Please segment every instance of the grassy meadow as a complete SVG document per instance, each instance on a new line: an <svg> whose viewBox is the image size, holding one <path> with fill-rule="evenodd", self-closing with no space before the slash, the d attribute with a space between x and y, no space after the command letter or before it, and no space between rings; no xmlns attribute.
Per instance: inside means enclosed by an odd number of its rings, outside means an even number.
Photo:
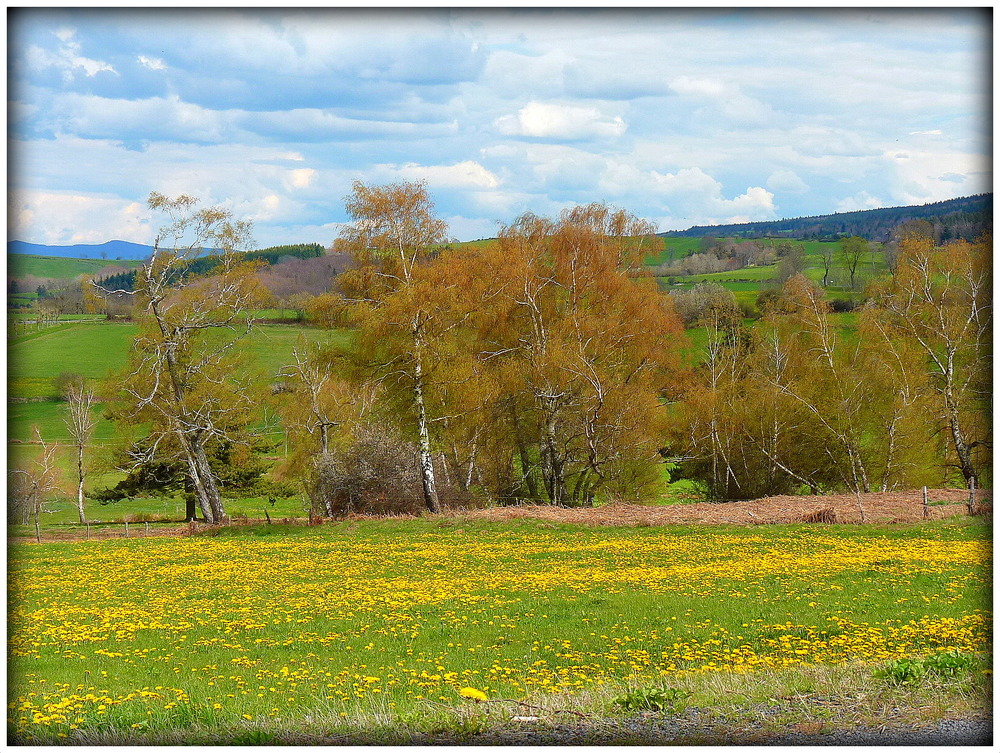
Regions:
<svg viewBox="0 0 1000 753"><path fill-rule="evenodd" d="M75 744L273 742L308 733L397 741L410 733L445 729L461 735L510 717L521 700L556 716L557 708L614 716L625 692L663 693L681 705L721 709L736 703L778 704L780 692L868 692L880 697L900 690L892 669L902 658L950 656L962 666L947 702L967 707L982 700L991 636L988 529L980 522L954 519L916 526L827 526L590 528L525 520L498 523L429 518L416 520L343 522L314 527L237 527L184 538L143 538L13 546L9 579L9 734L22 742Z"/></svg>
<svg viewBox="0 0 1000 753"><path fill-rule="evenodd" d="M109 267L136 268L143 262L136 260L90 259L20 254L7 254L8 277L21 278L29 275L41 278L72 279L82 274L95 275Z"/></svg>
<svg viewBox="0 0 1000 753"><path fill-rule="evenodd" d="M112 373L124 367L131 341L138 329L133 323L77 322L56 324L8 341L8 397L29 402L8 402L7 429L9 464L14 466L28 462L40 455L40 448L31 442L33 426L37 426L44 441L64 445L70 438L65 422L67 411L65 403L59 402L56 381L60 374L80 374L97 387ZM292 351L301 337L310 342L344 342L351 334L345 331L329 331L285 325L259 325L244 348L248 368L266 385L274 381L279 370L292 361ZM107 506L92 503L94 520L110 521L160 516L183 518L183 500L157 498ZM75 521L77 516L71 502L48 503L42 524L59 526ZM87 480L87 488L111 485L121 478L121 474L102 466L99 458ZM102 446L114 436L114 425L103 416L103 405L96 405L94 411L98 418L93 439L96 448ZM64 488L70 489L75 468L71 448L63 446L56 452ZM262 500L240 501L231 506L232 515L263 516ZM279 502L279 509L269 508L271 513L283 517L303 514L298 501Z"/></svg>

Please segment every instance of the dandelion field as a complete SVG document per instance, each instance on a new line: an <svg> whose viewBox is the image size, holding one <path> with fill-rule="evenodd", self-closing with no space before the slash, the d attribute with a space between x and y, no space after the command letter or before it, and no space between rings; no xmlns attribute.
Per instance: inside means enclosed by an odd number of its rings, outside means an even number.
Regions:
<svg viewBox="0 0 1000 753"><path fill-rule="evenodd" d="M234 741L256 730L346 725L372 712L401 725L435 708L473 705L477 697L530 700L559 695L565 705L597 688L665 687L678 678L843 665L877 666L891 660L954 651L969 654L988 653L992 631L989 530L982 522L954 519L915 526L599 527L557 525L531 520L501 523L434 519L344 522L308 528L221 529L217 535L18 545L9 550L9 738L34 743L156 742L188 730L222 730Z"/></svg>

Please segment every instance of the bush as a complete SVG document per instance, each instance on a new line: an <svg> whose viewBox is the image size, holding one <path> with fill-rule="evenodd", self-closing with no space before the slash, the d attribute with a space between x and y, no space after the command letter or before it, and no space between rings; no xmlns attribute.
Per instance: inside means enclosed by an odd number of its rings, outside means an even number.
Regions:
<svg viewBox="0 0 1000 753"><path fill-rule="evenodd" d="M318 456L313 460L312 476L308 484L308 493L313 513L335 517L344 516L351 513L372 514L385 514L416 513L424 507L416 446L388 427L370 424L361 426L340 448Z"/></svg>
<svg viewBox="0 0 1000 753"><path fill-rule="evenodd" d="M874 672L874 676L895 685L918 685L926 676L952 677L960 674L971 668L973 662L971 657L957 651L951 651L920 658L905 658L893 660Z"/></svg>
<svg viewBox="0 0 1000 753"><path fill-rule="evenodd" d="M849 299L833 299L831 302L832 311L836 313L847 313L852 311L859 307L857 303Z"/></svg>

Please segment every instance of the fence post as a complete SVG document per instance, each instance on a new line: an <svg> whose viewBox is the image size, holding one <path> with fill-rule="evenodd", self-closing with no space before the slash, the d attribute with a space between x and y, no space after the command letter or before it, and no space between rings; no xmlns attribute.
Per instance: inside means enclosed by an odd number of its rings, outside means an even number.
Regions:
<svg viewBox="0 0 1000 753"><path fill-rule="evenodd" d="M929 519L928 497L927 488L925 485L922 490L923 500L923 519Z"/></svg>
<svg viewBox="0 0 1000 753"><path fill-rule="evenodd" d="M970 516L974 514L975 504L975 494L976 488L975 477L970 479L969 486L969 500L967 505L968 513Z"/></svg>
<svg viewBox="0 0 1000 753"><path fill-rule="evenodd" d="M125 537L129 539L129 525L128 521L124 521L125 531Z"/></svg>
<svg viewBox="0 0 1000 753"><path fill-rule="evenodd" d="M149 522L147 521L145 521L145 533L148 537L149 533Z"/></svg>

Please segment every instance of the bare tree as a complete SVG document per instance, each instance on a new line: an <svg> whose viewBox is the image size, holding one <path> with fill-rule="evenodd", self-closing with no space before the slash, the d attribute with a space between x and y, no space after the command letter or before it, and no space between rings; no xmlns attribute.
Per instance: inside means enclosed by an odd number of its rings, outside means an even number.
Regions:
<svg viewBox="0 0 1000 753"><path fill-rule="evenodd" d="M251 243L251 223L233 220L230 211L217 207L196 209L197 199L184 195L172 199L154 192L148 202L151 209L166 213L169 222L157 234L151 259L137 272L134 295L143 322L133 345L125 372L117 380L118 393L113 414L120 425L151 426L146 439L130 453L133 467L163 455L178 457L186 464L191 485L205 520L210 524L222 522L225 514L217 477L209 463L207 449L210 442L237 442L258 405L251 382L239 378L236 366L236 345L251 332L253 311L267 296L255 275L256 265L241 261L239 252ZM219 254L219 262L205 278L189 274L190 262L205 253Z"/></svg>
<svg viewBox="0 0 1000 753"><path fill-rule="evenodd" d="M76 451L77 479L77 505L80 523L86 523L84 504L84 489L85 473L84 454L97 422L92 411L95 401L94 391L82 381L69 386L66 393L68 412L65 422Z"/></svg>
<svg viewBox="0 0 1000 753"><path fill-rule="evenodd" d="M58 488L55 464L55 447L45 443L37 426L32 426L32 440L41 447L41 454L28 468L15 468L8 472L9 485L8 494L8 520L26 525L33 521L37 541L41 543L40 526L40 515L44 510L44 505L47 500Z"/></svg>

